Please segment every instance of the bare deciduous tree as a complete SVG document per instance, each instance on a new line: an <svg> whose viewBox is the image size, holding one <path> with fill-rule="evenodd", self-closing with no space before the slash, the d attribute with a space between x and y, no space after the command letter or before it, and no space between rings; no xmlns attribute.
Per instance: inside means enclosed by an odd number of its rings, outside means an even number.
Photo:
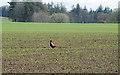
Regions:
<svg viewBox="0 0 120 75"><path fill-rule="evenodd" d="M56 13L52 15L51 18L51 22L56 23L69 23L70 21L69 20L69 16L65 15L67 14L60 13Z"/></svg>
<svg viewBox="0 0 120 75"><path fill-rule="evenodd" d="M45 23L50 21L50 18L48 14L44 12L40 11L40 12L37 13L37 12L34 13L32 17L32 21L34 22L38 22Z"/></svg>

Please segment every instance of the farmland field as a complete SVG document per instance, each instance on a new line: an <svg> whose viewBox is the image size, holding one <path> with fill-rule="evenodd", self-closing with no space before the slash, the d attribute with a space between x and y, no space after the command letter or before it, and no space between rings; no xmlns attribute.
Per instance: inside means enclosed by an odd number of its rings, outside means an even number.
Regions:
<svg viewBox="0 0 120 75"><path fill-rule="evenodd" d="M83 24L71 23L73 24L67 23L59 23L61 24L53 23L29 23L15 22L17 23L11 22L3 22L2 27L2 69L3 73L17 73L15 72L25 73L69 73L67 72L74 73L117 73L118 71L118 25L116 24ZM56 48L52 49L49 45L49 40L51 39L56 44L62 46L62 48Z"/></svg>

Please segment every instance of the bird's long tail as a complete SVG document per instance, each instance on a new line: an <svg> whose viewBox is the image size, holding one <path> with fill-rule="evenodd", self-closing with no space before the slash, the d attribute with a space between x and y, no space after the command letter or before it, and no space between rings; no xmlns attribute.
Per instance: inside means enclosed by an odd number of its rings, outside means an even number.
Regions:
<svg viewBox="0 0 120 75"><path fill-rule="evenodd" d="M61 48L61 46L57 45L54 46L60 48Z"/></svg>
<svg viewBox="0 0 120 75"><path fill-rule="evenodd" d="M58 45L55 45L55 47L60 48L68 48L66 47L62 47Z"/></svg>

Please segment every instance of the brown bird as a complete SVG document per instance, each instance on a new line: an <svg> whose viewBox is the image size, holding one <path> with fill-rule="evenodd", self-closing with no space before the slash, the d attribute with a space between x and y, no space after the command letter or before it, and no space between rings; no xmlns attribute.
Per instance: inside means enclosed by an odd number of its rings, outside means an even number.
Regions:
<svg viewBox="0 0 120 75"><path fill-rule="evenodd" d="M50 40L50 46L53 48L58 47L56 48L60 48L60 46L58 45L54 45L52 42L52 40Z"/></svg>

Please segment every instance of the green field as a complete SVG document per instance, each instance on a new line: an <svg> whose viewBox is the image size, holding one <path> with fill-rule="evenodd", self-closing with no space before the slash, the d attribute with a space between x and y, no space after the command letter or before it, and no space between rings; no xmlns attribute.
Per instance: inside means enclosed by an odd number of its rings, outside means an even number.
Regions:
<svg viewBox="0 0 120 75"><path fill-rule="evenodd" d="M90 24L84 23L79 23L81 24L77 23L26 23L20 22L22 23L16 22L17 23L11 22L3 22L3 32L112 32L117 33L118 31L118 24L98 24L94 23L96 24L92 23Z"/></svg>
<svg viewBox="0 0 120 75"><path fill-rule="evenodd" d="M70 23L58 23L60 24L54 23L36 23L8 22L3 22L2 27L2 54L3 52L2 61L2 69L3 73L13 73L17 72L24 73L62 73L69 73L67 72L76 73L117 73L118 71L118 25L116 24L94 24ZM52 49L49 45L49 40L51 39L56 44L62 46L62 48L56 48Z"/></svg>

